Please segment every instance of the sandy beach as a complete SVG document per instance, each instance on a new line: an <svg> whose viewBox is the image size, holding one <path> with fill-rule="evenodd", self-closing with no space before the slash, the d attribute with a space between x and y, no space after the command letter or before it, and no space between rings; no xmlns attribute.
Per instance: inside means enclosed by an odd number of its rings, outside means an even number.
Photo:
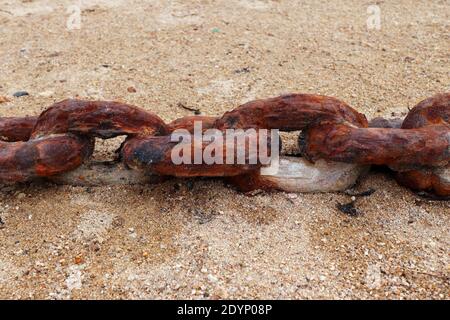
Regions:
<svg viewBox="0 0 450 320"><path fill-rule="evenodd" d="M399 185L387 170L367 173L353 188L354 193L375 189L370 196L357 198L358 216L350 216L338 211L336 204L350 202L351 196L343 192L309 194L305 193L263 192L247 195L239 192L219 179L171 179L157 185L81 187L33 182L0 187L0 299L182 299L448 299L450 292L450 202L426 199ZM427 1L406 0L386 1L201 0L186 1L100 0L0 0L0 99L0 116L37 115L53 103L68 98L97 99L123 101L156 113L166 122L194 113L179 104L200 110L203 115L219 116L245 102L293 92L323 94L343 100L368 117L402 117L418 102L437 93L450 91L450 4L447 0ZM97 141L94 159L110 159L124 137ZM294 148L295 135L286 135L286 146ZM379 14L379 25L369 25L372 14ZM28 95L13 97L19 91L26 91Z"/></svg>

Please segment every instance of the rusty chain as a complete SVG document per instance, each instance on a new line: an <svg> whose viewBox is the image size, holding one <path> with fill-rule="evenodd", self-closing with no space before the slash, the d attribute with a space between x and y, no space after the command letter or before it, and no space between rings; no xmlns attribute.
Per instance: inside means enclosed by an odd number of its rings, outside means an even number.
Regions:
<svg viewBox="0 0 450 320"><path fill-rule="evenodd" d="M246 191L257 189L276 189L295 192L336 191L349 188L370 165L386 165L396 172L395 176L398 182L412 189L428 191L444 197L450 197L450 93L436 95L421 102L411 110L403 121L395 120L391 121L378 118L368 123L366 117L343 102L331 97L305 94L291 94L269 99L252 101L226 113L221 117L192 116L181 118L167 124L156 115L137 107L117 102L72 100L66 100L56 103L47 109L38 117L0 117L0 183L20 182L38 178L50 178L57 182L76 184L131 183L142 183L157 181L166 176L187 177L203 176L208 177L226 177L227 181ZM201 121L204 130L214 128L223 132L227 129L278 129L282 131L302 131L298 141L302 157L281 156L279 172L273 175L260 175L261 163L249 164L174 164L170 157L171 151L176 143L171 141L170 134L178 129L185 129L192 133L195 121ZM119 151L119 160L115 164L93 163L88 161L94 149L94 137L106 139L121 135L127 136ZM207 147L207 143L192 146L194 155L196 148L202 151Z"/></svg>

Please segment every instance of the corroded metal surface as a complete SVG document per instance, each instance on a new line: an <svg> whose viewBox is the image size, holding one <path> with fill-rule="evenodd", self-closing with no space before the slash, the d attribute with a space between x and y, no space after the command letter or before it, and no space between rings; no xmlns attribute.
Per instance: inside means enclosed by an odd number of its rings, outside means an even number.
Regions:
<svg viewBox="0 0 450 320"><path fill-rule="evenodd" d="M83 178L96 184L129 181L144 182L155 175L183 177L203 176L210 177L233 177L228 180L243 190L259 189L276 189L302 192L343 190L355 182L360 174L372 164L388 166L397 172L397 181L413 189L430 191L442 196L450 195L449 169L450 153L450 93L444 93L424 100L410 111L403 122L398 119L389 120L377 118L369 123L365 116L341 101L331 97L306 94L292 94L268 99L249 102L219 117L195 116L181 118L167 124L156 115L138 107L119 102L72 100L66 100L56 103L47 109L38 117L0 118L0 182L18 182L40 177L52 177L59 175L61 181L83 184ZM237 146L234 141L225 140L225 129L278 129L282 131L303 131L299 142L302 158L281 157L279 172L266 174L265 165L246 153L244 163L227 164L225 157L229 149L236 158L238 150L246 149L246 145ZM210 147L208 141L189 145L189 163L174 163L171 157L174 148L180 148L179 141L172 141L170 134L182 128L186 135L193 135L196 121L201 122L201 130L216 129L223 135L222 139L225 143L215 163L195 158L194 154L202 154ZM94 137L106 139L121 135L127 136L119 152L123 165L85 165L73 174L66 173L79 167L89 158L93 150ZM136 169L147 178L139 179L134 173L128 174L129 169ZM117 179L108 173L116 171ZM264 144L270 150L270 140Z"/></svg>

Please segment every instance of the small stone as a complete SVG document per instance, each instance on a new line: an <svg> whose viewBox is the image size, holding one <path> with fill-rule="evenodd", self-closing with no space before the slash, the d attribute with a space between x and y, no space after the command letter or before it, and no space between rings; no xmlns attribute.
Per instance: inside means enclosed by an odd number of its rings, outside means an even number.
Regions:
<svg viewBox="0 0 450 320"><path fill-rule="evenodd" d="M79 255L74 258L74 263L78 265L83 263L84 261L83 257Z"/></svg>
<svg viewBox="0 0 450 320"><path fill-rule="evenodd" d="M22 199L26 197L26 194L21 192L21 194L20 192L17 196L17 199Z"/></svg>
<svg viewBox="0 0 450 320"><path fill-rule="evenodd" d="M96 252L100 251L101 248L100 247L99 243L98 243L94 241L95 242L93 242L89 245L89 249L94 252Z"/></svg>
<svg viewBox="0 0 450 320"><path fill-rule="evenodd" d="M245 68L238 69L233 72L237 74L242 73L248 73L250 72L250 68L248 67L243 67Z"/></svg>
<svg viewBox="0 0 450 320"><path fill-rule="evenodd" d="M137 92L136 88L135 88L131 86L127 88L127 91L130 93L136 93Z"/></svg>
<svg viewBox="0 0 450 320"><path fill-rule="evenodd" d="M30 94L26 91L18 91L14 93L13 96L16 97L28 96Z"/></svg>
<svg viewBox="0 0 450 320"><path fill-rule="evenodd" d="M309 282L314 280L314 275L309 276L311 275L306 275L305 278L306 281Z"/></svg>
<svg viewBox="0 0 450 320"><path fill-rule="evenodd" d="M121 217L117 217L113 220L112 224L114 228L118 228L123 226L125 222L125 219Z"/></svg>
<svg viewBox="0 0 450 320"><path fill-rule="evenodd" d="M209 275L207 276L209 281L213 283L217 283L218 282L218 278L211 274L207 274Z"/></svg>
<svg viewBox="0 0 450 320"><path fill-rule="evenodd" d="M298 198L298 195L294 193L290 193L287 195L289 199L294 199Z"/></svg>
<svg viewBox="0 0 450 320"><path fill-rule="evenodd" d="M202 267L200 271L203 273L206 273L208 271L207 268L203 267L203 269Z"/></svg>
<svg viewBox="0 0 450 320"><path fill-rule="evenodd" d="M10 102L10 101L7 97L3 96L0 96L0 104L3 103Z"/></svg>
<svg viewBox="0 0 450 320"><path fill-rule="evenodd" d="M149 254L148 253L147 251L144 251L142 254L143 257L146 258L147 258Z"/></svg>
<svg viewBox="0 0 450 320"><path fill-rule="evenodd" d="M135 232L133 232L129 234L129 237L133 239L136 239L137 237L137 233Z"/></svg>

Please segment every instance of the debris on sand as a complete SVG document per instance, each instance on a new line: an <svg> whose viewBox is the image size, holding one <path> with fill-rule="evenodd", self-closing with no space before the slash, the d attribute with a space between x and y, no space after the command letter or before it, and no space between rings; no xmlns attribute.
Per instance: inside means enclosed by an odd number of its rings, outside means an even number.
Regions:
<svg viewBox="0 0 450 320"><path fill-rule="evenodd" d="M10 101L7 97L3 96L0 96L0 104L3 103L10 102Z"/></svg>
<svg viewBox="0 0 450 320"><path fill-rule="evenodd" d="M354 191L356 190L349 189L345 191L345 194L350 196L359 197L366 197L371 195L376 192L376 190L372 188L369 188L368 190L360 192Z"/></svg>
<svg viewBox="0 0 450 320"><path fill-rule="evenodd" d="M16 97L28 96L30 94L26 91L18 91L14 93L13 96Z"/></svg>
<svg viewBox="0 0 450 320"><path fill-rule="evenodd" d="M180 102L177 105L177 106L186 110L194 112L195 115L197 115L201 114L201 111L198 109L193 108L189 107L184 104Z"/></svg>
<svg viewBox="0 0 450 320"><path fill-rule="evenodd" d="M364 213L355 207L355 204L356 200L352 200L351 202L343 204L337 203L337 209L346 214L353 217L362 215Z"/></svg>

